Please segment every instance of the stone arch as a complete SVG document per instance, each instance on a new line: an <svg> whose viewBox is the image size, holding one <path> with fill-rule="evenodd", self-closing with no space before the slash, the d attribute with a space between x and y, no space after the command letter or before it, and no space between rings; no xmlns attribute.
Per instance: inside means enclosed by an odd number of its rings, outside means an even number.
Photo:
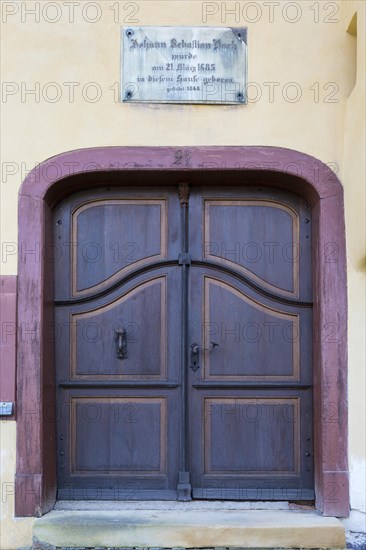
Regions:
<svg viewBox="0 0 366 550"><path fill-rule="evenodd" d="M344 210L342 185L330 168L315 158L294 150L272 147L238 146L234 147L105 147L82 149L60 154L41 163L26 178L19 192L18 334L17 341L17 463L15 497L16 516L40 516L53 508L56 497L56 455L54 366L52 330L53 316L53 272L52 207L68 193L96 186L142 183L148 185L177 184L183 180L198 184L222 185L226 183L244 185L268 185L289 190L303 196L311 206L313 223L314 348L314 429L316 506L324 515L346 517L349 513L349 498L347 452L347 308Z"/></svg>

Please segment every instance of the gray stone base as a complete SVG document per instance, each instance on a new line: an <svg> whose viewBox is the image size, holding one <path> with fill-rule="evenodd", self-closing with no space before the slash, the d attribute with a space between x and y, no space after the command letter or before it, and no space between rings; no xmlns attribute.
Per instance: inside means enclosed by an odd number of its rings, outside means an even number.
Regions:
<svg viewBox="0 0 366 550"><path fill-rule="evenodd" d="M166 548L159 548L155 547L151 548L147 547L140 548L134 547L119 547L97 548L90 548L86 547L82 548L66 547L52 547L37 544L31 548L19 549L17 550L268 550L262 547L260 548L252 548L248 549L247 547L234 547L222 547L200 548L190 548L188 549L180 547ZM272 548L270 550L290 550L287 548ZM303 550L300 548L291 548L291 550ZM364 545L361 550L365 549ZM323 550L318 548L317 550Z"/></svg>
<svg viewBox="0 0 366 550"><path fill-rule="evenodd" d="M346 536L347 542L347 549L354 550L366 550L366 533L347 532Z"/></svg>
<svg viewBox="0 0 366 550"><path fill-rule="evenodd" d="M100 511L53 511L40 518L35 519L33 530L34 541L33 550L85 549L128 549L171 550L176 548L189 550L202 549L249 549L254 550L287 548L343 550L346 545L345 530L342 524L335 518L324 517L313 511L273 510L212 510L208 511L124 510Z"/></svg>

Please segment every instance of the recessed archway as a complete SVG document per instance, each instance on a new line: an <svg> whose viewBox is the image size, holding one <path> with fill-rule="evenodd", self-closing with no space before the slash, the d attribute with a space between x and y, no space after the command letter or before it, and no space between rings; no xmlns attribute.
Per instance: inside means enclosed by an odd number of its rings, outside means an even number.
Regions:
<svg viewBox="0 0 366 550"><path fill-rule="evenodd" d="M313 343L314 355L315 480L316 506L324 515L347 516L349 512L349 496L347 462L347 361L346 335L347 311L343 189L335 174L317 159L296 151L272 147L182 147L108 147L77 150L55 156L36 167L24 181L19 196L18 332L17 393L17 443L16 516L39 516L52 509L56 498L55 408L53 340L50 329L53 325L53 265L52 208L61 198L75 191L107 184L111 186L137 183L149 185L176 185L180 182L247 185L265 185L289 190L304 197L312 208L314 243L313 268L314 339Z"/></svg>

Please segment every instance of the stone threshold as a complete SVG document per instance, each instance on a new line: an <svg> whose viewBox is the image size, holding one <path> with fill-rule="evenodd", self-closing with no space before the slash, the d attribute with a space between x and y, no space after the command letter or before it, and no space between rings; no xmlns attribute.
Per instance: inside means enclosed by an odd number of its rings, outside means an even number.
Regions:
<svg viewBox="0 0 366 550"><path fill-rule="evenodd" d="M199 511L220 510L277 510L302 509L315 510L314 506L306 505L299 505L285 501L250 501L208 500L194 500L185 502L177 501L151 501L112 501L90 500L58 500L54 506L54 510L68 511L77 510L81 511L104 510L169 510L174 511L179 510L190 511L195 510Z"/></svg>
<svg viewBox="0 0 366 550"><path fill-rule="evenodd" d="M338 519L325 517L315 511L279 510L125 510L102 510L99 502L99 510L82 511L78 510L55 510L40 518L35 519L33 530L34 539L33 548L45 550L63 549L153 549L214 549L287 549L291 548L306 549L344 549L346 544L344 527Z"/></svg>

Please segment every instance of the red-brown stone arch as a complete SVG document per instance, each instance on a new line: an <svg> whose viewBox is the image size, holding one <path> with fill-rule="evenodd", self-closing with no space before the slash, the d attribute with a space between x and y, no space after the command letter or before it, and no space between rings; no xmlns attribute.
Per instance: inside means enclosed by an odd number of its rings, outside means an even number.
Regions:
<svg viewBox="0 0 366 550"><path fill-rule="evenodd" d="M324 164L315 158L293 150L273 147L104 147L75 150L52 157L36 167L26 178L19 193L18 335L17 348L17 460L15 504L17 516L40 516L53 508L56 496L56 461L53 346L50 331L53 322L52 207L63 197L72 192L103 184L114 185L141 183L148 185L176 184L182 181L215 185L235 184L246 185L270 185L300 194L309 202L312 210L314 254L313 260L314 312L314 330L315 476L316 506L324 515L349 516L349 498L347 452L347 313L346 268L343 188L336 175ZM336 337L329 338L329 327L336 328Z"/></svg>

